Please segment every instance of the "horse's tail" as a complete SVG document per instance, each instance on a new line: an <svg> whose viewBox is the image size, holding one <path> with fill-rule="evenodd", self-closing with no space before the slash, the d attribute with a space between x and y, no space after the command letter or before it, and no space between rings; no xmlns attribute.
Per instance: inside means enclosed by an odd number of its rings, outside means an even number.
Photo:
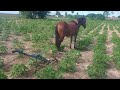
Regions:
<svg viewBox="0 0 120 90"><path fill-rule="evenodd" d="M56 25L55 28L55 44L58 49L59 47L59 40L60 36L58 32L58 25Z"/></svg>

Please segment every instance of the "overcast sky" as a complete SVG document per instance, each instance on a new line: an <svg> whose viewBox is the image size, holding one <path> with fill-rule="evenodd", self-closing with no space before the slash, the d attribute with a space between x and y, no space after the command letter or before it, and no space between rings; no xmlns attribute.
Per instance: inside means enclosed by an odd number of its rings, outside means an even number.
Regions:
<svg viewBox="0 0 120 90"><path fill-rule="evenodd" d="M86 15L90 13L101 14L103 14L103 11L78 11L74 11L74 14L73 15L77 13L78 12L80 16L81 15ZM0 13L5 13L14 14L18 14L20 12L18 11L0 11ZM120 11L112 11L115 13L109 16L119 16L120 15ZM60 11L62 15L65 15L65 12L68 12L66 13L71 14L71 11L65 11ZM51 11L51 14L54 15L56 11Z"/></svg>

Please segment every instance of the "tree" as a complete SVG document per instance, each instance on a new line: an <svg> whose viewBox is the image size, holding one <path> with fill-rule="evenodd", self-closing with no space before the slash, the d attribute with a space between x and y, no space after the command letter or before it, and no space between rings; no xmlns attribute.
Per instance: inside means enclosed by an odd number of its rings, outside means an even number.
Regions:
<svg viewBox="0 0 120 90"><path fill-rule="evenodd" d="M120 18L120 16L117 17Z"/></svg>
<svg viewBox="0 0 120 90"><path fill-rule="evenodd" d="M45 18L48 13L51 13L48 11L39 11L37 12L38 18Z"/></svg>
<svg viewBox="0 0 120 90"><path fill-rule="evenodd" d="M89 18L91 19L94 19L105 20L105 16L101 14L96 14L92 13L85 16Z"/></svg>
<svg viewBox="0 0 120 90"><path fill-rule="evenodd" d="M73 16L74 11L71 11L71 12Z"/></svg>
<svg viewBox="0 0 120 90"><path fill-rule="evenodd" d="M104 11L103 14L106 18L111 14L115 14L114 13L113 11Z"/></svg>
<svg viewBox="0 0 120 90"><path fill-rule="evenodd" d="M56 11L56 15L59 17L61 17L62 16L60 12L58 11Z"/></svg>
<svg viewBox="0 0 120 90"><path fill-rule="evenodd" d="M96 14L96 19L103 20L105 20L105 16L101 14Z"/></svg>
<svg viewBox="0 0 120 90"><path fill-rule="evenodd" d="M78 11L77 14L78 15L79 15Z"/></svg>
<svg viewBox="0 0 120 90"><path fill-rule="evenodd" d="M65 17L67 17L67 12L65 12Z"/></svg>
<svg viewBox="0 0 120 90"><path fill-rule="evenodd" d="M20 11L20 14L25 17L28 18L34 19L35 18L45 18L48 13L51 13L48 11Z"/></svg>
<svg viewBox="0 0 120 90"><path fill-rule="evenodd" d="M96 18L96 14L92 13L85 16L91 19L95 19Z"/></svg>
<svg viewBox="0 0 120 90"><path fill-rule="evenodd" d="M74 11L71 11L71 13L74 13Z"/></svg>

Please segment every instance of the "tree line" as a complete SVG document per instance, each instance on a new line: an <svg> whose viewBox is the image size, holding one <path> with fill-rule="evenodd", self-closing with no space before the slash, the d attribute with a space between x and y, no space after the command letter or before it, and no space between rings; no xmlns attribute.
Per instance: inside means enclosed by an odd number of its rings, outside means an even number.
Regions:
<svg viewBox="0 0 120 90"><path fill-rule="evenodd" d="M51 12L49 11L20 11L20 13L23 17L28 18L34 19L37 18L46 18L46 16ZM104 11L103 14L98 14L90 13L92 14L88 14L84 17L87 17L91 19L96 19L105 20L105 17L106 19L109 15L114 14L112 11ZM72 14L67 14L69 13L65 12L65 17L71 18L75 18L85 16L83 15L79 15L79 13L78 13L75 15L73 15L74 11L71 11ZM55 15L57 15L59 17L63 17L63 15L60 15L62 14L58 11L57 10ZM118 18L120 17L119 15Z"/></svg>

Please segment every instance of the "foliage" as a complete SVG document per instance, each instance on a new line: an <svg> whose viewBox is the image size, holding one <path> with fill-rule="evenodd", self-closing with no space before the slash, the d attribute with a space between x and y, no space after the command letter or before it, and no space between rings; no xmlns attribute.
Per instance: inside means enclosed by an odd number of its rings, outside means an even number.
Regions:
<svg viewBox="0 0 120 90"><path fill-rule="evenodd" d="M35 19L36 18L45 18L48 13L51 13L48 11L20 11L20 14L27 18Z"/></svg>
<svg viewBox="0 0 120 90"><path fill-rule="evenodd" d="M105 16L101 14L94 14L92 13L85 16L91 19L96 19L101 20L105 20Z"/></svg>
<svg viewBox="0 0 120 90"><path fill-rule="evenodd" d="M75 60L76 62L75 58L71 57L66 57L63 59L62 60L59 64L59 70L63 72L75 72L76 71L76 67Z"/></svg>
<svg viewBox="0 0 120 90"><path fill-rule="evenodd" d="M24 41L30 41L31 38L29 34L24 34L23 39L24 37Z"/></svg>
<svg viewBox="0 0 120 90"><path fill-rule="evenodd" d="M28 68L23 64L17 64L13 65L11 72L11 76L14 78L24 75Z"/></svg>
<svg viewBox="0 0 120 90"><path fill-rule="evenodd" d="M7 77L2 69L0 69L0 79L7 79Z"/></svg>
<svg viewBox="0 0 120 90"><path fill-rule="evenodd" d="M0 56L0 68L2 68L4 64L3 61L4 61Z"/></svg>
<svg viewBox="0 0 120 90"><path fill-rule="evenodd" d="M7 47L3 45L0 45L0 53L3 54L7 53Z"/></svg>
<svg viewBox="0 0 120 90"><path fill-rule="evenodd" d="M62 76L61 72L60 72L56 70L50 65L47 66L41 70L37 71L38 72L34 75L39 79L58 79L62 78Z"/></svg>
<svg viewBox="0 0 120 90"><path fill-rule="evenodd" d="M17 39L14 39L13 41L13 45L15 49L24 50L24 47L22 42Z"/></svg>

